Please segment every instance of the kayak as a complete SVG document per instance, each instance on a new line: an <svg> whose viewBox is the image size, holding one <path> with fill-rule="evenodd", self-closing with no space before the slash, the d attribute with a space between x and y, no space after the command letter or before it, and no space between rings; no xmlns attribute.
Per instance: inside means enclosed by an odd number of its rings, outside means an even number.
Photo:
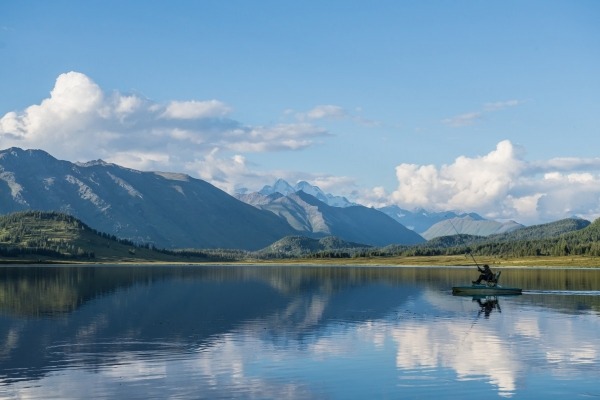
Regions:
<svg viewBox="0 0 600 400"><path fill-rule="evenodd" d="M522 294L522 288L507 287L503 287L499 285L489 286L485 284L473 284L469 286L458 286L452 288L452 295L457 295L518 295Z"/></svg>
<svg viewBox="0 0 600 400"><path fill-rule="evenodd" d="M463 286L453 287L452 290L453 295L473 295L477 296L498 295L518 295L522 294L522 288L504 287L498 284L499 279L502 271L497 271L492 279L485 284L475 283L469 286Z"/></svg>

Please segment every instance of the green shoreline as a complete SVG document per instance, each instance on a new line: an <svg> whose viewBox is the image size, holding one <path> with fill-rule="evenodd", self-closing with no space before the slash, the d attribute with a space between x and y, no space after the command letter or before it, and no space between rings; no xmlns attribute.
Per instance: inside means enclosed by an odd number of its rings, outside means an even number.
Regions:
<svg viewBox="0 0 600 400"><path fill-rule="evenodd" d="M123 259L98 259L81 261L75 260L43 260L38 258L34 259L0 259L0 265L100 265L104 264L121 265L238 265L251 265L330 266L334 265L341 266L438 266L475 267L475 261L464 256L415 256L413 257L380 257L358 258L334 258L320 259L308 258L264 260L254 259L248 259L233 261L199 261L187 259L161 260L129 258ZM532 267L557 268L600 268L600 257L567 256L563 257L526 257L520 258L480 257L476 258L476 263L480 265L487 264L496 268L509 268L513 267L520 268Z"/></svg>

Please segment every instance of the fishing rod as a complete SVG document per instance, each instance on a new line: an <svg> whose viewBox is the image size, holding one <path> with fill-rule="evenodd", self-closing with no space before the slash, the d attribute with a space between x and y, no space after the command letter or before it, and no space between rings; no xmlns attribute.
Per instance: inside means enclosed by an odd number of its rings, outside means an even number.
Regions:
<svg viewBox="0 0 600 400"><path fill-rule="evenodd" d="M475 258L470 250L467 251L467 252L471 257L475 263L478 269L479 269L479 265ZM456 233L460 236L460 234L455 226L452 222L451 219L447 219L447 220L451 225ZM466 255L465 256L466 258Z"/></svg>

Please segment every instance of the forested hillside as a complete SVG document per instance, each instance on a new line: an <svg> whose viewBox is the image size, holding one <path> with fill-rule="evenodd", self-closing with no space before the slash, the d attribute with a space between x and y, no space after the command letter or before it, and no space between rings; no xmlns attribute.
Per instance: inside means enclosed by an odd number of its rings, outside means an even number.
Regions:
<svg viewBox="0 0 600 400"><path fill-rule="evenodd" d="M459 235L440 237L429 241L425 244L410 247L402 246L391 246L384 249L383 254L388 255L429 255L454 255L469 253L484 256L522 257L531 256L558 256L578 255L595 257L600 255L600 219L592 223L588 221L574 218L562 220L552 223L533 226L506 233L484 237L465 235Z"/></svg>
<svg viewBox="0 0 600 400"><path fill-rule="evenodd" d="M590 221L578 218L570 218L550 223L530 226L501 234L490 235L486 239L491 242L504 242L524 240L546 239L556 237L569 232L578 231L590 225Z"/></svg>
<svg viewBox="0 0 600 400"><path fill-rule="evenodd" d="M69 215L55 212L26 211L0 216L0 258L8 261L22 259L46 262L51 261L88 261L92 262L111 261L144 261L148 260L167 261L176 261L180 259L193 257L194 260L210 260L208 254L200 252L178 252L153 249L147 246L137 246L128 240L119 240L114 236L96 231L77 219Z"/></svg>

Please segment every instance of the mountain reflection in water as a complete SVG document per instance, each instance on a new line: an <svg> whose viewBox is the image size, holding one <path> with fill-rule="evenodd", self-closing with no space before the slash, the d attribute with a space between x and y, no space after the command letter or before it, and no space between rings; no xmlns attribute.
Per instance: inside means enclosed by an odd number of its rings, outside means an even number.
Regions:
<svg viewBox="0 0 600 400"><path fill-rule="evenodd" d="M89 266L81 267L0 267L0 398L166 398L297 398L464 397L570 398L600 394L600 344L597 333L600 327L600 270L508 270L502 275L506 285L524 287L523 296L475 298L451 296L450 287L472 280L474 269L386 267L216 267L155 267Z"/></svg>

